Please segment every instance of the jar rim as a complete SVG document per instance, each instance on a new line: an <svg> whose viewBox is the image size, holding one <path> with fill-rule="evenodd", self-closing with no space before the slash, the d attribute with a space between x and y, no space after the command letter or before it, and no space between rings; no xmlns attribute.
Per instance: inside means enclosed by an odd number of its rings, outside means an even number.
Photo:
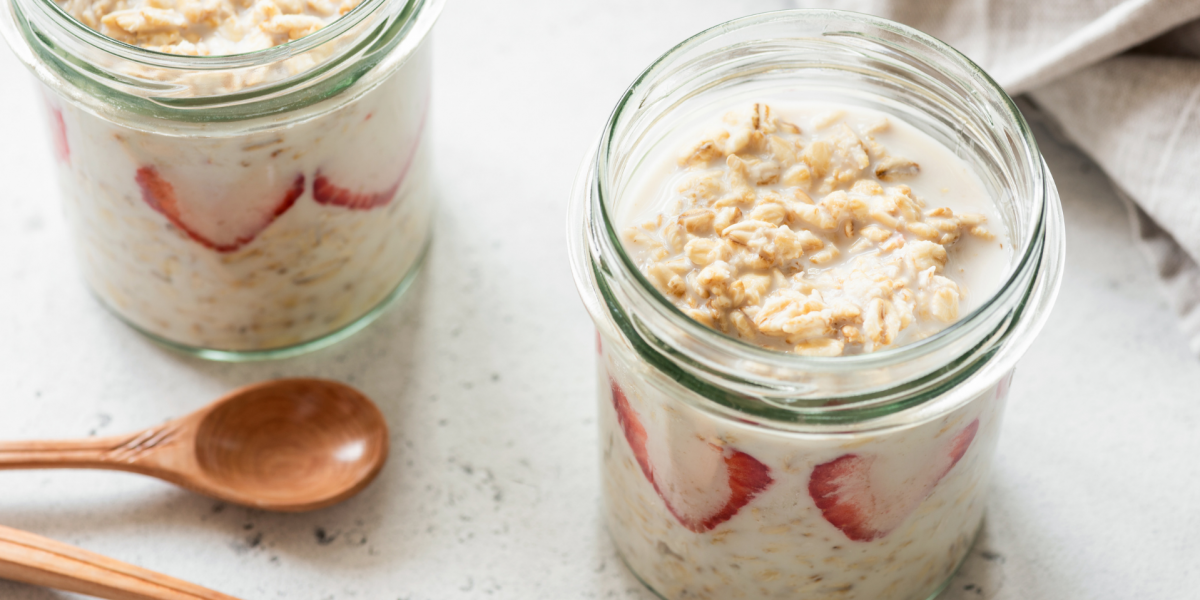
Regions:
<svg viewBox="0 0 1200 600"><path fill-rule="evenodd" d="M605 267L616 269L636 283L634 292L662 319L677 331L700 344L723 348L745 361L768 366L775 371L850 375L868 369L889 367L919 357L948 352L947 348L964 344L968 333L990 339L986 331L980 335L980 327L995 325L998 311L1014 305L1024 305L1046 262L1043 251L1052 201L1056 205L1056 191L1040 157L1033 134L1013 101L982 69L949 45L914 29L877 17L837 10L801 9L763 13L736 19L702 31L670 49L644 70L624 93L609 118L587 170L588 212L600 222L590 227L584 243L601 247L591 250L605 254ZM849 21L893 33L922 45L971 75L973 88L990 94L1019 135L1018 167L1027 175L1031 208L1031 222L1001 287L971 313L935 335L916 342L871 353L836 357L810 357L761 348L690 319L652 285L624 249L606 199L612 196L610 168L624 110L645 106L645 98L637 95L657 77L669 76L676 61L722 36L751 27L789 20L824 23ZM594 286L602 275L581 273L581 247L572 261L581 293L589 282ZM1062 271L1049 272L1050 295L1038 300L1046 310L1052 303ZM819 390L783 384L780 395L820 394ZM693 360L688 366L691 370L713 367L677 351L671 360ZM767 377L754 380L767 386L780 383ZM659 350L671 346L671 341L660 341ZM826 28L819 37L838 33ZM573 244L583 242L573 233ZM644 321L639 325L655 333ZM863 39L867 35L859 32L851 32ZM1038 330L1045 317L1035 323ZM729 368L714 367L727 373Z"/></svg>
<svg viewBox="0 0 1200 600"><path fill-rule="evenodd" d="M640 271L620 241L615 222L604 199L608 182L605 176L605 168L616 130L614 126L638 85L674 57L712 38L732 30L777 20L787 20L791 17L814 18L830 17L859 21L917 39L959 59L992 87L1004 100L1021 133L1026 156L1032 158L1040 155L1031 130L1013 101L989 75L959 51L929 35L901 24L866 14L826 9L796 9L763 13L740 18L712 27L678 44L658 59L640 75L625 93L610 117L597 155L599 207L606 231L619 257L632 276L649 289L654 286ZM992 307L1003 290L1015 282L1022 266L1032 259L1035 246L1032 242L1039 228L1033 226L1021 242L1021 255L998 291L968 315L932 336L912 343L863 354L834 357L806 356L769 350L711 329L691 319L659 293L655 294L667 310L682 318L700 334L736 344L744 351L769 361L781 356L802 365L832 364L866 366L892 360L898 355L916 352L926 346L935 345L945 337L949 337L979 314ZM1037 194L1038 204L1044 204L1044 195ZM1040 221L1043 211L1038 210Z"/></svg>
<svg viewBox="0 0 1200 600"><path fill-rule="evenodd" d="M297 110L345 93L363 79L377 81L371 73L390 72L421 47L441 12L446 0L366 0L353 10L312 34L280 45L241 54L206 56L177 55L138 47L111 38L73 18L53 0L10 0L0 7L0 30L18 57L46 85L98 111L116 107L117 113L185 124L240 121Z"/></svg>
<svg viewBox="0 0 1200 600"><path fill-rule="evenodd" d="M272 47L242 53L223 55L180 55L139 47L110 37L84 24L68 12L54 0L27 0L26 6L34 6L53 15L55 19L67 32L91 46L117 57L151 66L172 69L215 70L245 68L266 65L321 46L356 26L380 7L392 0L365 0L349 12L313 33ZM417 3L423 4L422 0L403 0L406 6ZM20 0L10 0L15 8Z"/></svg>

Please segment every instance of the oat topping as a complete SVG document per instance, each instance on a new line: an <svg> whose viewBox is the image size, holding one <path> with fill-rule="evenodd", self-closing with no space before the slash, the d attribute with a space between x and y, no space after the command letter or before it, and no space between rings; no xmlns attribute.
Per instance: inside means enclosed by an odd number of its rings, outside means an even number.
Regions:
<svg viewBox="0 0 1200 600"><path fill-rule="evenodd" d="M156 51L186 55L222 55L248 52L268 48L309 35L357 6L361 0L60 0L59 4L67 12L85 25L119 41Z"/></svg>
<svg viewBox="0 0 1200 600"><path fill-rule="evenodd" d="M992 241L984 214L958 214L946 207L930 207L904 183L922 172L918 161L890 154L874 137L891 126L886 118L851 127L837 110L815 117L808 132L774 114L770 106L762 103L726 114L719 128L681 152L677 163L684 174L671 194L668 211L624 231L625 240L641 257L642 272L687 315L708 326L769 348L822 357L869 352L929 335L958 319L964 292L949 275L950 249L965 235Z"/></svg>

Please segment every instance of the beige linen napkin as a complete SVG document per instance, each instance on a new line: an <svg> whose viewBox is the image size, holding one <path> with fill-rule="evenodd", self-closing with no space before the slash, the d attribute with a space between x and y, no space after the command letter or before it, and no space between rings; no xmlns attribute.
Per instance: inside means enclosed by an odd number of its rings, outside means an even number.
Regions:
<svg viewBox="0 0 1200 600"><path fill-rule="evenodd" d="M1095 160L1129 202L1135 236L1153 264L1169 298L1182 317L1182 325L1194 352L1200 353L1200 21L1200 0L793 0L794 6L836 8L874 14L908 24L950 43L984 67L1012 95L1025 94L1057 124L1059 131Z"/></svg>

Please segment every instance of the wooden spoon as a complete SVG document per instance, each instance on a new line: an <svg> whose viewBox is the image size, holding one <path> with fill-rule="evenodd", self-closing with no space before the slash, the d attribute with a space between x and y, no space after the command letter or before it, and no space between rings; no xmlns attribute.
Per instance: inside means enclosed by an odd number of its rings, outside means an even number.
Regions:
<svg viewBox="0 0 1200 600"><path fill-rule="evenodd" d="M233 597L61 543L18 530L0 526L0 578L113 600L238 600Z"/></svg>
<svg viewBox="0 0 1200 600"><path fill-rule="evenodd" d="M351 497L369 484L382 468L388 451L388 433L384 417L368 398L347 384L317 379L281 379L248 386L231 393L195 413L134 434L64 441L0 442L0 469L87 468L127 471L159 478L196 492L230 502L268 510L296 512L323 508Z"/></svg>

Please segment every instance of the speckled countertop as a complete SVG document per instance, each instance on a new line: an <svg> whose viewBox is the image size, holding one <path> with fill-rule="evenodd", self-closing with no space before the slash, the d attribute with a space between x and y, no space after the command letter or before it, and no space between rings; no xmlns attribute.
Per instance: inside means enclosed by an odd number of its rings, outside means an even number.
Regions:
<svg viewBox="0 0 1200 600"><path fill-rule="evenodd" d="M193 410L233 387L273 376L308 375L341 379L358 386L379 402L393 427L393 454L380 479L360 496L337 507L304 515L278 515L224 505L136 475L71 471L0 473L0 521L248 599L373 600L652 598L617 560L599 522L591 325L576 298L565 257L565 200L577 166L621 91L646 64L682 38L726 18L786 6L785 2L594 1L590 2L451 0L436 31L434 141L440 211L432 258L411 293L381 321L344 344L295 360L247 365L211 364L161 350L122 325L89 297L72 262L32 79L6 49L0 52L0 112L11 116L0 129L0 315L0 438L41 438L108 434L141 428ZM1043 134L1043 149L1060 186L1068 225L1068 269L1056 311L1017 372L999 451L986 530L946 599L1065 600L1184 599L1200 590L1200 370L1131 240L1123 208L1093 164ZM59 600L72 596L0 581L0 599Z"/></svg>

